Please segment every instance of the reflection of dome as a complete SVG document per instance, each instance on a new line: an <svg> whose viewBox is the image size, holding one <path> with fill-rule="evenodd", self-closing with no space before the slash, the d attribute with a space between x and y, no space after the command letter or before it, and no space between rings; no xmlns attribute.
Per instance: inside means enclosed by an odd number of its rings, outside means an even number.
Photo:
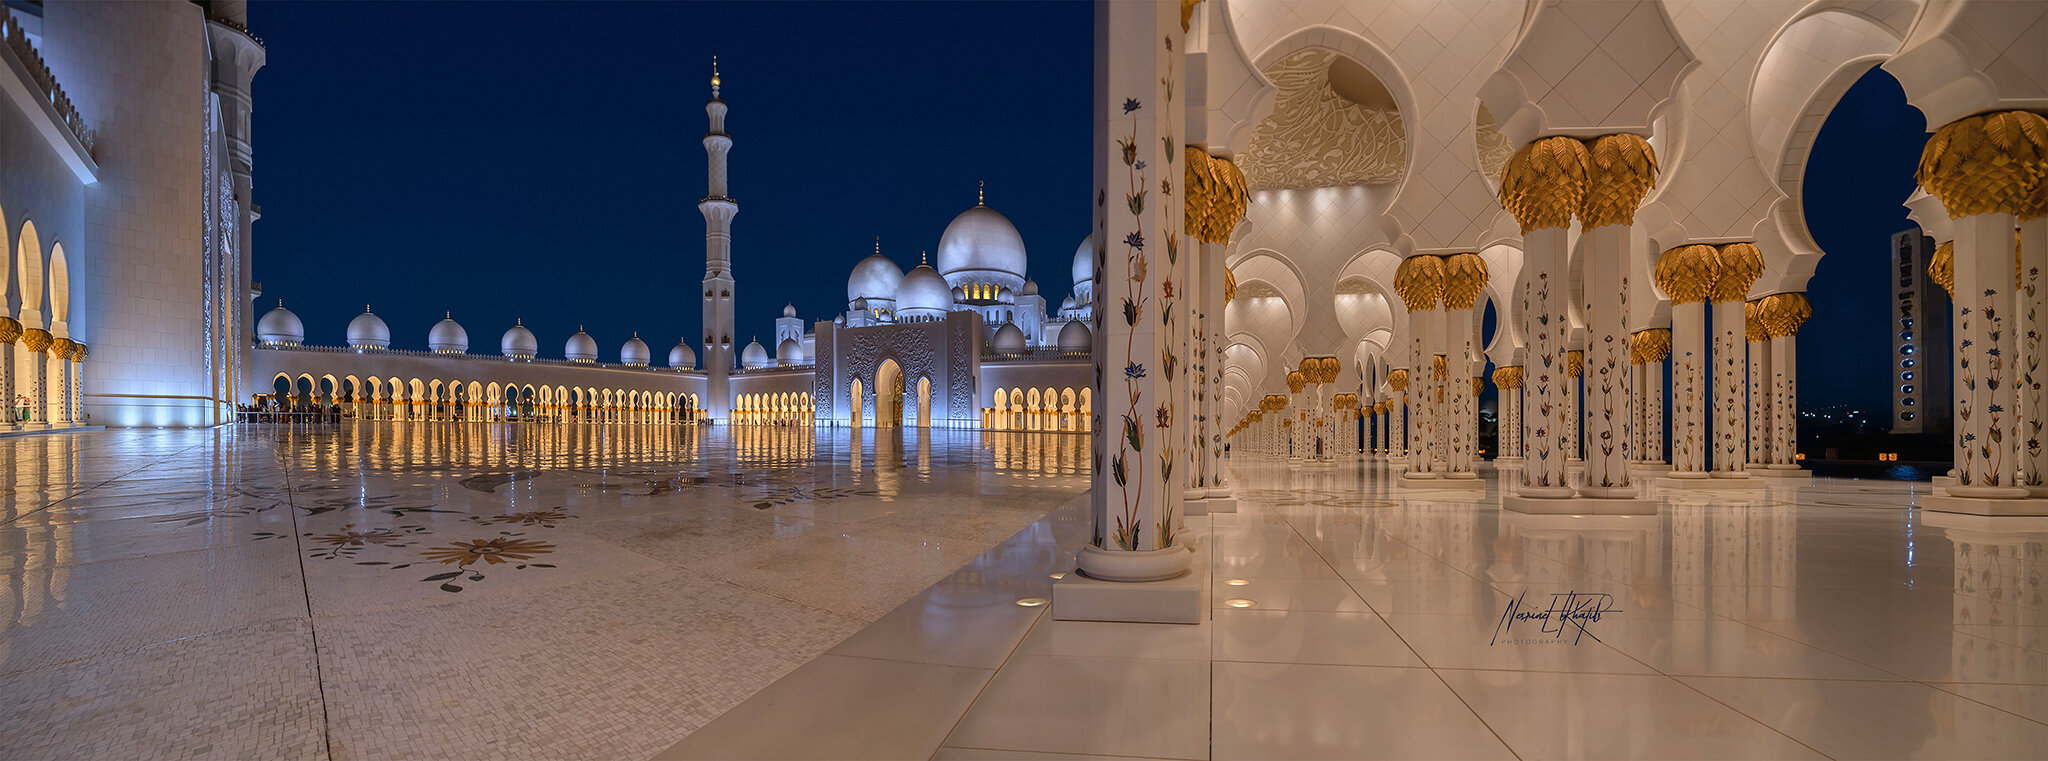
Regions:
<svg viewBox="0 0 2048 761"><path fill-rule="evenodd" d="M877 252L863 259L855 266L848 280L847 293L849 303L862 299L895 300L898 294L899 284L904 277L903 271L893 262Z"/></svg>
<svg viewBox="0 0 2048 761"><path fill-rule="evenodd" d="M744 348L741 357L742 365L747 368L760 368L771 367L773 364L766 350L756 339Z"/></svg>
<svg viewBox="0 0 2048 761"><path fill-rule="evenodd" d="M564 352L565 356L568 360L582 362L594 362L597 358L597 346L593 338L579 327L579 332L571 336L566 342Z"/></svg>
<svg viewBox="0 0 2048 761"><path fill-rule="evenodd" d="M799 365L803 363L803 352L801 344L793 338L786 338L779 344L777 351L777 363L783 365Z"/></svg>
<svg viewBox="0 0 2048 761"><path fill-rule="evenodd" d="M630 366L643 367L648 366L650 359L650 349L635 333L621 348L620 352L621 364Z"/></svg>
<svg viewBox="0 0 2048 761"><path fill-rule="evenodd" d="M507 357L532 358L537 354L538 345L536 337L530 330L523 327L523 322L515 321L515 327L506 331L501 340L501 352Z"/></svg>
<svg viewBox="0 0 2048 761"><path fill-rule="evenodd" d="M264 315L259 321L256 332L260 341L267 345L297 345L304 341L304 329L302 321L292 312L283 307L281 298L277 307Z"/></svg>
<svg viewBox="0 0 2048 761"><path fill-rule="evenodd" d="M792 318L797 316L797 311L793 304L794 303L787 303L783 311L783 317L788 318Z"/></svg>
<svg viewBox="0 0 2048 761"><path fill-rule="evenodd" d="M1018 231L1006 217L985 205L978 205L958 215L948 226L942 235L937 252L938 269L949 284L986 283L1017 289L1022 286L1027 263L1025 246Z"/></svg>
<svg viewBox="0 0 2048 761"><path fill-rule="evenodd" d="M390 331L385 322L371 312L366 305L366 311L352 320L347 327L347 341L350 347L359 349L368 348L387 349L390 344Z"/></svg>
<svg viewBox="0 0 2048 761"><path fill-rule="evenodd" d="M1020 354L1026 351L1026 338L1022 330L1013 323L1006 323L994 334L991 344L993 351L999 354Z"/></svg>
<svg viewBox="0 0 2048 761"><path fill-rule="evenodd" d="M1081 320L1069 321L1061 330L1058 337L1058 344L1061 351L1068 353L1084 353L1092 350L1092 333Z"/></svg>
<svg viewBox="0 0 2048 761"><path fill-rule="evenodd" d="M668 354L668 366L675 369L693 369L696 363L696 357L692 348L684 341L680 341Z"/></svg>
<svg viewBox="0 0 2048 761"><path fill-rule="evenodd" d="M953 292L939 272L928 265L919 265L904 276L896 292L897 298L896 308L899 316L941 316L950 309L953 301Z"/></svg>
<svg viewBox="0 0 2048 761"><path fill-rule="evenodd" d="M465 329L452 319L452 313L446 313L444 319L430 329L428 344L430 350L437 353L466 353L468 346L468 337Z"/></svg>
<svg viewBox="0 0 2048 761"><path fill-rule="evenodd" d="M1093 235L1082 241L1074 256L1071 267L1072 278L1078 292L1080 284L1087 283L1092 284L1094 271L1093 242Z"/></svg>

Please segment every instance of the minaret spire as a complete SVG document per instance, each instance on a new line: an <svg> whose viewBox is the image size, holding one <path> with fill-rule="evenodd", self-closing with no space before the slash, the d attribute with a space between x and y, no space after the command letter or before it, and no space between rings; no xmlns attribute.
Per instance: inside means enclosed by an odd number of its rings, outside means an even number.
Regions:
<svg viewBox="0 0 2048 761"><path fill-rule="evenodd" d="M714 55L712 79L712 96L706 106L710 129L703 138L708 160L708 194L698 204L706 223L706 267L703 285L704 368L706 373L705 411L712 422L723 422L728 419L731 407L730 374L735 365L732 343L736 290L732 267L731 225L739 207L729 192L729 153L734 142L726 132L725 122L728 106L721 98L722 78Z"/></svg>

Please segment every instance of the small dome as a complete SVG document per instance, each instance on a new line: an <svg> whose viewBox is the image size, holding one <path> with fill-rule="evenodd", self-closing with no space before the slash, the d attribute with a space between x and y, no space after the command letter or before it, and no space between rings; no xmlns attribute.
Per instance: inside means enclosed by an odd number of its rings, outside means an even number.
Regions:
<svg viewBox="0 0 2048 761"><path fill-rule="evenodd" d="M1082 241L1074 256L1071 272L1073 280L1077 288L1084 283L1092 283L1094 275L1093 237L1092 235Z"/></svg>
<svg viewBox="0 0 2048 761"><path fill-rule="evenodd" d="M571 361L584 362L595 362L598 355L597 345L594 339L579 326L579 332L571 336L566 342L564 352L565 358Z"/></svg>
<svg viewBox="0 0 2048 761"><path fill-rule="evenodd" d="M1058 337L1058 343L1061 351L1067 353L1084 353L1092 350L1092 332L1081 320L1074 320L1067 323L1061 330Z"/></svg>
<svg viewBox="0 0 2048 761"><path fill-rule="evenodd" d="M897 311L899 315L915 312L927 315L948 312L953 302L953 292L939 272L928 265L920 265L904 276L898 289Z"/></svg>
<svg viewBox="0 0 2048 761"><path fill-rule="evenodd" d="M387 349L390 344L390 331L385 322L369 311L366 305L366 311L352 320L347 327L347 341L350 347L360 349L366 348Z"/></svg>
<svg viewBox="0 0 2048 761"><path fill-rule="evenodd" d="M505 357L532 358L537 355L538 347L537 338L529 329L523 328L523 321L516 321L514 327L506 331L501 340L501 352Z"/></svg>
<svg viewBox="0 0 2048 761"><path fill-rule="evenodd" d="M773 363L764 347L755 339L743 349L741 356L742 365L747 368L759 368L772 367Z"/></svg>
<svg viewBox="0 0 2048 761"><path fill-rule="evenodd" d="M1034 280L1027 278L1020 293L1023 296L1034 296L1039 294L1039 288Z"/></svg>
<svg viewBox="0 0 2048 761"><path fill-rule="evenodd" d="M943 232L937 251L937 268L950 284L959 285L972 282L991 283L1002 286L1021 287L1027 265L1026 250L1020 234L1006 217L985 205L978 205L958 215Z"/></svg>
<svg viewBox="0 0 2048 761"><path fill-rule="evenodd" d="M635 333L621 348L620 352L621 364L629 366L644 367L650 363L650 349Z"/></svg>
<svg viewBox="0 0 2048 761"><path fill-rule="evenodd" d="M668 364L671 369L694 369L696 362L696 357L694 351L685 340L678 343L670 352L668 356Z"/></svg>
<svg viewBox="0 0 2048 761"><path fill-rule="evenodd" d="M428 345L430 350L437 353L466 353L468 346L468 337L465 329L452 319L452 313L445 313L444 319L431 328L428 338Z"/></svg>
<svg viewBox="0 0 2048 761"><path fill-rule="evenodd" d="M797 316L797 310L792 303L786 305L781 315L786 318L793 318Z"/></svg>
<svg viewBox="0 0 2048 761"><path fill-rule="evenodd" d="M1027 350L1025 333L1013 323L1006 323L995 332L991 344L993 351L999 354L1021 354Z"/></svg>
<svg viewBox="0 0 2048 761"><path fill-rule="evenodd" d="M777 351L777 363L785 366L803 364L803 350L800 342L793 338L786 338L779 345Z"/></svg>
<svg viewBox="0 0 2048 761"><path fill-rule="evenodd" d="M304 341L304 329L302 321L292 312L284 307L280 299L277 306L260 319L256 330L259 340L265 345L297 345Z"/></svg>
<svg viewBox="0 0 2048 761"><path fill-rule="evenodd" d="M1060 305L1060 310L1062 313L1074 311L1078 305L1077 299L1070 294Z"/></svg>
<svg viewBox="0 0 2048 761"><path fill-rule="evenodd" d="M847 299L849 303L862 299L877 299L893 301L897 298L899 285L905 276L902 269L878 252L861 260L854 268L849 278L847 288Z"/></svg>

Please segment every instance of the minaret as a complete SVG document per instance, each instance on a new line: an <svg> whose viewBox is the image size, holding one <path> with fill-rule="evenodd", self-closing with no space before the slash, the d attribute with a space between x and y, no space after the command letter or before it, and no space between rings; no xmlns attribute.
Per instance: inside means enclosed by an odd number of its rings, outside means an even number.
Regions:
<svg viewBox="0 0 2048 761"><path fill-rule="evenodd" d="M709 130L703 140L708 156L708 194L698 205L706 221L706 270L704 278L703 321L705 339L703 359L707 380L704 408L713 423L728 421L731 398L729 377L734 365L732 337L734 318L734 280L731 268L731 222L738 210L737 202L728 196L728 155L733 141L725 132L726 103L720 99L720 80L714 55L711 83L712 97L705 106L709 117Z"/></svg>

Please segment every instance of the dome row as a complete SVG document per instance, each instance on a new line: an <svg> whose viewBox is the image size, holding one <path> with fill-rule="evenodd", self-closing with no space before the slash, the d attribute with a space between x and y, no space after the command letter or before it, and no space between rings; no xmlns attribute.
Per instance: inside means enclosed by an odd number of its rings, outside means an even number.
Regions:
<svg viewBox="0 0 2048 761"><path fill-rule="evenodd" d="M298 345L305 340L303 321L280 304L261 318L257 325L257 338L264 345ZM346 334L349 347L357 349L389 349L392 334L385 322L367 309L349 323ZM428 348L435 353L466 354L470 345L467 331L449 315L429 329ZM537 337L521 323L517 323L501 337L501 352L505 357L531 359L538 355ZM565 359L578 362L595 362L599 358L596 341L579 327L579 331L568 339L564 348ZM629 366L649 366L651 353L649 347L636 334L619 349L620 363ZM684 342L679 342L668 354L668 366L677 369L695 368L696 360L694 350Z"/></svg>
<svg viewBox="0 0 2048 761"><path fill-rule="evenodd" d="M848 304L864 300L890 303L894 310L949 310L956 300L954 289L971 284L991 284L1003 289L998 301L1007 302L1016 297L1038 295L1038 285L1026 276L1027 258L1021 235L1005 216L982 204L959 214L942 233L938 249L936 267L924 263L907 273L878 251L856 264L847 281ZM1091 241L1083 240L1070 267L1077 288L1092 282L1094 265Z"/></svg>

